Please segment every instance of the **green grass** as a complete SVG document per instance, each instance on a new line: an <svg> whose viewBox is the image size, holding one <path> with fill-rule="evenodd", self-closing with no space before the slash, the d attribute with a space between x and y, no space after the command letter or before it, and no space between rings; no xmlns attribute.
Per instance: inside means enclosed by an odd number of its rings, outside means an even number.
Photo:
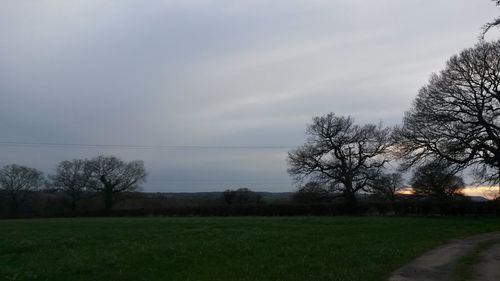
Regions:
<svg viewBox="0 0 500 281"><path fill-rule="evenodd" d="M302 280L386 280L392 271L427 250L451 238L484 232L500 230L500 219L426 218L341 217L327 218L233 218L102 218L48 219L0 221L0 280L183 280L281 280L285 281Z"/></svg>

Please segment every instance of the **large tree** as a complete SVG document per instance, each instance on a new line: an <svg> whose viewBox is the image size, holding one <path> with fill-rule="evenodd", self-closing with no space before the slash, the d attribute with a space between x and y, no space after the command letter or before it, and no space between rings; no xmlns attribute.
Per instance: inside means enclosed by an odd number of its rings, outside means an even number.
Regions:
<svg viewBox="0 0 500 281"><path fill-rule="evenodd" d="M39 189L43 186L44 180L42 172L36 169L16 164L7 165L0 169L0 187L6 196L9 203L10 210L14 215L18 213L19 209L25 201L27 197L30 193Z"/></svg>
<svg viewBox="0 0 500 281"><path fill-rule="evenodd" d="M475 47L466 49L459 54L452 57L447 63L445 69L438 74L433 74L428 84L421 89L410 110L405 114L402 127L397 129L395 135L399 144L398 154L403 158L405 168L430 160L446 161L454 164L455 171L471 166L475 167L481 180L492 184L500 182L500 41L494 42L480 42Z"/></svg>
<svg viewBox="0 0 500 281"><path fill-rule="evenodd" d="M449 163L438 161L434 161L418 167L415 171L410 182L413 190L416 195L431 197L440 200L445 200L459 194L465 185L463 179L460 177L455 175L453 171L450 167Z"/></svg>
<svg viewBox="0 0 500 281"><path fill-rule="evenodd" d="M90 188L102 194L106 210L111 210L116 201L118 195L127 192L135 191L139 189L142 183L144 183L146 178L146 173L143 161L137 161L125 162L113 156L99 156L87 161L87 170L88 168L94 181Z"/></svg>
<svg viewBox="0 0 500 281"><path fill-rule="evenodd" d="M362 190L368 191L368 184L380 174L384 165L388 160L384 154L390 145L389 141L390 129L384 128L380 125L369 124L361 126L354 123L352 118L340 116L331 113L320 117L314 117L312 124L308 125L307 130L309 137L306 143L288 154L289 174L293 176L297 182L309 180L328 185L332 193L337 193L345 198L350 205L354 205L356 193Z"/></svg>
<svg viewBox="0 0 500 281"><path fill-rule="evenodd" d="M81 199L82 193L90 186L92 181L91 176L91 171L85 160L79 159L75 159L71 161L66 160L59 163L56 169L55 175L51 175L50 177L52 181L51 185L61 191L65 193L70 197L71 201L71 209L75 211L77 202Z"/></svg>

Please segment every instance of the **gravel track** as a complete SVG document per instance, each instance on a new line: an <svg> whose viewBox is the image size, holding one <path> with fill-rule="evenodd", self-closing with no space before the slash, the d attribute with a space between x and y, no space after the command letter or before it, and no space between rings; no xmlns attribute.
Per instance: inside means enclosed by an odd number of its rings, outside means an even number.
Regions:
<svg viewBox="0 0 500 281"><path fill-rule="evenodd" d="M389 280L394 281L458 281L456 271L458 263L461 259L469 255L474 254L478 255L478 263L472 265L473 278L470 281L500 281L500 232L472 236L464 239L455 239L446 244L436 248L428 252L406 265L396 271ZM487 243L488 247L479 247ZM479 248L480 252L476 253Z"/></svg>

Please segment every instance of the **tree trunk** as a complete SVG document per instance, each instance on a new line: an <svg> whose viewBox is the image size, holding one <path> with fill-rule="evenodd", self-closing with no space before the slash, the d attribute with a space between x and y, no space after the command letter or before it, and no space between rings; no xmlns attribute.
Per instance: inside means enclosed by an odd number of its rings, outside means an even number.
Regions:
<svg viewBox="0 0 500 281"><path fill-rule="evenodd" d="M113 189L111 188L105 187L104 194L104 199L105 209L106 211L110 211L112 208L114 203L113 196Z"/></svg>
<svg viewBox="0 0 500 281"><path fill-rule="evenodd" d="M71 210L73 214L75 213L76 209L76 205L78 198L77 196L73 194L71 197Z"/></svg>
<svg viewBox="0 0 500 281"><path fill-rule="evenodd" d="M343 183L345 188L343 192L343 195L345 199L345 202L346 212L350 213L354 213L356 209L356 203L355 192L353 186L352 177L347 177Z"/></svg>
<svg viewBox="0 0 500 281"><path fill-rule="evenodd" d="M391 207L393 212L396 213L396 195L394 194L393 193L390 197Z"/></svg>
<svg viewBox="0 0 500 281"><path fill-rule="evenodd" d="M344 196L346 201L346 211L349 213L355 213L356 211L356 206L357 204L356 199L355 192L351 190L347 190L344 192Z"/></svg>
<svg viewBox="0 0 500 281"><path fill-rule="evenodd" d="M17 216L19 212L19 204L17 198L11 198L10 202L9 202L11 214L13 216Z"/></svg>
<svg viewBox="0 0 500 281"><path fill-rule="evenodd" d="M499 164L498 171L499 169L498 176L498 193L495 197L497 198L495 198L496 204L496 213L499 214L500 212L500 166Z"/></svg>
<svg viewBox="0 0 500 281"><path fill-rule="evenodd" d="M108 181L104 175L103 175L99 178L104 187L102 191L103 193L105 208L106 212L108 212L112 209L114 202L113 197L113 193L115 185L114 185Z"/></svg>
<svg viewBox="0 0 500 281"><path fill-rule="evenodd" d="M19 196L15 192L11 192L9 196L10 197L8 202L10 210L12 216L17 216L19 213L20 200Z"/></svg>

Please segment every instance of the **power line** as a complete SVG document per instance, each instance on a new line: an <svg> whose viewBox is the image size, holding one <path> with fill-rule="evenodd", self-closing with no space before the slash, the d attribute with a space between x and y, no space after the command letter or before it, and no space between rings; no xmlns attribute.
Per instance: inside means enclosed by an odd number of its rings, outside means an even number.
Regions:
<svg viewBox="0 0 500 281"><path fill-rule="evenodd" d="M290 179L291 180L281 179L244 179L240 180L226 179L176 179L156 178L152 178L147 180L147 184L145 185L152 186L216 186L214 185L223 186L248 186L257 185L261 186L270 185L280 185L293 186L294 182Z"/></svg>
<svg viewBox="0 0 500 281"><path fill-rule="evenodd" d="M280 182L278 183L290 182L293 180L289 179L259 179L261 178L255 179L240 179L242 180L236 179L174 179L155 177L152 176L148 181L163 182L169 182L173 183L182 182L195 182L193 183L200 182L204 183L211 182L223 182L227 183L234 182L267 182L265 183L274 182Z"/></svg>
<svg viewBox="0 0 500 281"><path fill-rule="evenodd" d="M237 145L232 146L230 145L219 146L203 145L137 145L115 144L100 144L78 143L67 143L45 142L31 142L9 141L0 141L0 145L6 146L31 147L67 148L101 149L103 148L108 149L116 149L159 150L274 150L291 149L295 147L291 146L273 146L271 145L267 146L247 145L243 146Z"/></svg>
<svg viewBox="0 0 500 281"><path fill-rule="evenodd" d="M277 181L273 182L269 181L205 181L207 182L199 181L163 181L149 180L148 179L147 184L161 185L162 184L175 185L179 184L196 185L203 185L224 184L293 184L293 182L291 181Z"/></svg>

